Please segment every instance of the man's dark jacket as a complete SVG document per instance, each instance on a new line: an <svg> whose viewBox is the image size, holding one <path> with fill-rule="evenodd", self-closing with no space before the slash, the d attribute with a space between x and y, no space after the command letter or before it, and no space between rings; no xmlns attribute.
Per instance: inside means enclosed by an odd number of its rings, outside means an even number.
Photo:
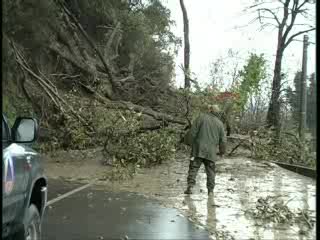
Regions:
<svg viewBox="0 0 320 240"><path fill-rule="evenodd" d="M211 113L206 114L202 114L195 120L190 129L186 135L184 140L186 144L192 147L191 157L198 157L206 159L212 161L216 161L218 149L225 149L226 139L223 123L218 119L218 117Z"/></svg>

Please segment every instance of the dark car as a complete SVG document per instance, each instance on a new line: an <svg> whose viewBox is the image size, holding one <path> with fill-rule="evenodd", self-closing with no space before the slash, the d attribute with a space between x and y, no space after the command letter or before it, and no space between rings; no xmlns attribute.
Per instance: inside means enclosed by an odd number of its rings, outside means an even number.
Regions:
<svg viewBox="0 0 320 240"><path fill-rule="evenodd" d="M41 223L44 213L47 200L47 180L44 175L44 171L40 164L40 155L29 146L36 140L38 129L37 121L35 119L22 117L17 118L12 128L9 127L6 116L2 113L2 150L3 154L2 171L3 193L2 197L3 201L2 214L2 239L9 239L18 240L22 239L29 240L41 239Z"/></svg>

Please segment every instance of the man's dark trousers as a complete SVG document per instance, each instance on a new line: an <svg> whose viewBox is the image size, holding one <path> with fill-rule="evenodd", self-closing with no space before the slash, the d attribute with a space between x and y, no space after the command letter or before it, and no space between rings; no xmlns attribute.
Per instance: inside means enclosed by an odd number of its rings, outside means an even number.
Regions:
<svg viewBox="0 0 320 240"><path fill-rule="evenodd" d="M215 183L215 162L202 158L197 157L192 161L190 161L188 176L187 180L188 186L189 187L194 187L196 183L196 178L198 171L201 166L202 162L205 166L205 169L207 177L207 187L208 191L212 191L214 189Z"/></svg>

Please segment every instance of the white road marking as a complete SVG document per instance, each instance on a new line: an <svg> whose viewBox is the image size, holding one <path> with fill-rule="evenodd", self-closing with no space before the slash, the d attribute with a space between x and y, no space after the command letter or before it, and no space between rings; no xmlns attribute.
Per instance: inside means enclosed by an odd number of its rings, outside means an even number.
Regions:
<svg viewBox="0 0 320 240"><path fill-rule="evenodd" d="M48 201L46 206L49 206L59 201L72 195L73 194L74 194L84 189L89 187L90 186L94 184L92 183L88 183L90 184L87 184L81 187L75 189L60 196L49 201Z"/></svg>

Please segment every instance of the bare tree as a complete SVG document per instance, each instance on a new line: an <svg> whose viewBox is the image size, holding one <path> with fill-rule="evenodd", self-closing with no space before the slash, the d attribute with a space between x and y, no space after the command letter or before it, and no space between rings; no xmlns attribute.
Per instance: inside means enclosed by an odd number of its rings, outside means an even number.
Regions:
<svg viewBox="0 0 320 240"><path fill-rule="evenodd" d="M189 22L186 8L183 0L180 0L180 4L182 11L183 15L184 31L184 64L185 82L185 88L190 88L191 84L190 83L190 51L189 32Z"/></svg>
<svg viewBox="0 0 320 240"><path fill-rule="evenodd" d="M272 92L267 117L268 126L274 126L278 130L280 130L280 104L281 82L281 77L282 61L285 50L292 41L296 40L297 37L305 33L315 30L314 19L312 19L312 24L305 24L310 21L310 8L307 6L316 2L312 1L306 0L279 0L270 4L270 1L264 0L260 1L256 1L255 5L248 7L258 13L258 15L253 21L259 21L261 25L261 30L267 27L272 26L278 29L277 40L276 57L275 59L274 72L272 84ZM296 19L298 18L304 18L303 22ZM301 30L294 30L299 27Z"/></svg>
<svg viewBox="0 0 320 240"><path fill-rule="evenodd" d="M236 85L239 79L239 72L242 62L244 62L244 58L240 57L240 53L238 50L234 50L230 48L226 54L221 55L210 63L209 67L210 85L219 90L222 90L223 87L230 90L231 89Z"/></svg>

